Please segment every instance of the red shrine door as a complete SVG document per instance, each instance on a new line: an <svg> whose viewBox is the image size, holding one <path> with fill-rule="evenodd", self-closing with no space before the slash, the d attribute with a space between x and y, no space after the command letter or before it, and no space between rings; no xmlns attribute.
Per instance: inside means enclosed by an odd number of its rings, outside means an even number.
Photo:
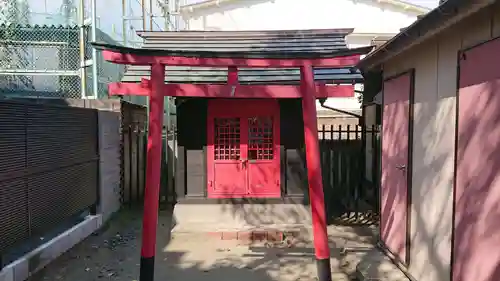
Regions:
<svg viewBox="0 0 500 281"><path fill-rule="evenodd" d="M207 129L208 140L207 163L207 192L209 198L229 198L256 197L261 198L280 197L280 153L279 140L280 134L279 105L277 101L272 99L254 100L240 99L228 100L216 99L209 101Z"/></svg>

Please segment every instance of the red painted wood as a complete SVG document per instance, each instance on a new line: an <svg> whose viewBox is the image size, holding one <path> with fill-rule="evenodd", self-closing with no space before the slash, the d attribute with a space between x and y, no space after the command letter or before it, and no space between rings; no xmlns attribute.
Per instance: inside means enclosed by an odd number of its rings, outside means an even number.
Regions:
<svg viewBox="0 0 500 281"><path fill-rule="evenodd" d="M406 262L407 226L407 200L408 196L407 175L408 160L409 106L409 102L411 90L411 73L384 82L384 106L383 110L382 155L381 200L380 236L387 248L403 262ZM398 169L399 165L404 165L406 169Z"/></svg>
<svg viewBox="0 0 500 281"><path fill-rule="evenodd" d="M218 116L214 118L209 118L208 127L209 137L207 166L209 167L209 173L207 189L208 196L217 198L226 197L230 198L235 197L242 197L246 196L246 173L241 160L245 157L244 152L245 150L242 144L245 142L245 136L240 132L244 130L243 120L237 115L227 116Z"/></svg>
<svg viewBox="0 0 500 281"><path fill-rule="evenodd" d="M500 39L496 39L464 52L464 56L460 60L458 103L458 122L456 162L455 211L452 265L452 281L500 281L500 252L498 248L500 244L500 106Z"/></svg>
<svg viewBox="0 0 500 281"><path fill-rule="evenodd" d="M310 64L319 67L333 67L354 66L361 60L359 55L348 56L332 58L306 59L284 59L230 58L207 58L187 57L165 56L150 56L122 53L111 50L105 50L102 52L104 60L118 64L141 65L148 65L158 63L173 66L225 66L248 67L299 67L305 64Z"/></svg>
<svg viewBox="0 0 500 281"><path fill-rule="evenodd" d="M317 118L315 92L314 77L313 70L311 65L301 67L301 83L303 94L302 102L304 126L304 131L306 154L306 160L308 177L309 193L311 207L315 252L316 258L321 260L330 258L330 253L328 241L327 227L322 179L319 144L317 126Z"/></svg>
<svg viewBox="0 0 500 281"><path fill-rule="evenodd" d="M238 71L237 67L233 66L229 66L228 69L227 84L233 86L238 84Z"/></svg>
<svg viewBox="0 0 500 281"><path fill-rule="evenodd" d="M148 79L148 81L145 86L143 83L128 83L116 82L112 82L108 84L108 92L110 96L121 95L127 95L146 96L150 96L151 92L150 84Z"/></svg>
<svg viewBox="0 0 500 281"><path fill-rule="evenodd" d="M280 161L279 138L279 106L276 100L247 100L243 103L233 100L221 100L209 100L207 128L208 135L207 144L207 192L209 198L242 198L246 197L261 198L280 197ZM271 159L260 159L249 161L249 151L254 151L249 147L251 143L249 139L249 119L257 116L268 117L273 117L273 138L271 146L273 154ZM233 132L232 139L239 138L239 142L225 140L225 143L232 143L222 153L215 137L218 122L225 118L238 120L238 131L227 129L219 129L224 138L228 132Z"/></svg>
<svg viewBox="0 0 500 281"><path fill-rule="evenodd" d="M164 84L162 93L166 96L191 97L244 98L298 98L302 97L300 86L290 85L237 85L234 89L234 94L232 97L233 90L233 86L229 85L188 84L187 84ZM115 83L110 83L108 88L110 95L129 95L148 96L150 92L149 87L150 82L140 83L125 83L117 82ZM354 86L350 85L316 85L316 98L337 97L354 97Z"/></svg>
<svg viewBox="0 0 500 281"><path fill-rule="evenodd" d="M164 82L164 65L157 64L152 66L151 77L152 75L152 94L150 97L150 104L149 121L146 172L144 202L144 208L143 219L141 256L144 258L150 258L155 256L156 242L156 233L158 217L159 194L160 184L161 161L162 149L162 127L164 111L164 97L161 93L162 86Z"/></svg>
<svg viewBox="0 0 500 281"><path fill-rule="evenodd" d="M247 150L248 168L248 190L251 195L266 197L281 197L280 180L280 128L279 103L273 102L268 105L267 114L258 114L252 113L250 118L247 118L248 146ZM270 129L271 134L267 134L265 129Z"/></svg>

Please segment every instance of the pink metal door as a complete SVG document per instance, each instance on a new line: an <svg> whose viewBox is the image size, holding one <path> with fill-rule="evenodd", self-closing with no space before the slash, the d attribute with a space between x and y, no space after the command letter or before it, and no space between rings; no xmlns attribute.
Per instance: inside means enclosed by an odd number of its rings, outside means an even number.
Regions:
<svg viewBox="0 0 500 281"><path fill-rule="evenodd" d="M500 148L500 39L495 39L464 52L460 59L458 103L458 121L456 161L455 211L453 251L452 261L453 281L500 281Z"/></svg>
<svg viewBox="0 0 500 281"><path fill-rule="evenodd" d="M408 73L384 82L384 88L383 97L384 101L383 114L382 149L381 202L380 234L381 239L389 250L402 262L406 262L407 246L407 226L408 212L407 214L408 183L407 179L408 173L409 117L410 110L411 80L412 74Z"/></svg>
<svg viewBox="0 0 500 281"><path fill-rule="evenodd" d="M209 198L262 197L280 197L280 161L279 138L279 106L276 100L213 100L209 101L208 122L207 178L208 177L207 191Z"/></svg>

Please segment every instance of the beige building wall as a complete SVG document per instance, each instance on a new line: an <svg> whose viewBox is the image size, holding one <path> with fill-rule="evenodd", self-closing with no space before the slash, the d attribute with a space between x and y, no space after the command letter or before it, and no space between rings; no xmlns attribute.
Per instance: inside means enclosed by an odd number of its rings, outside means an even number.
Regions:
<svg viewBox="0 0 500 281"><path fill-rule="evenodd" d="M450 269L452 222L453 193L457 88L457 52L461 49L468 47L500 35L500 6L497 5L474 15L444 31L435 37L415 46L384 64L384 74L386 78L411 69L415 68L415 94L413 140L413 166L411 194L412 199L411 222L411 239L409 272L417 281L450 281Z"/></svg>

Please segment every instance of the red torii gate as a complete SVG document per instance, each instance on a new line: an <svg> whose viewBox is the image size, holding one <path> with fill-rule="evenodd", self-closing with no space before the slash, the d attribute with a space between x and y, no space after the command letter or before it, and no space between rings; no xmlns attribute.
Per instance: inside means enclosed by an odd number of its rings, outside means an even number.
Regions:
<svg viewBox="0 0 500 281"><path fill-rule="evenodd" d="M150 101L145 194L140 272L140 281L152 281L154 277L154 264L158 213L162 141L162 125L164 113L164 96L183 97L240 98L302 98L306 158L313 229L314 245L319 281L331 281L330 262L330 252L328 242L327 229L317 128L316 98L343 97L353 87L337 85L315 85L313 67L354 67L360 59L360 55L368 53L372 47L331 51L307 52L247 52L175 51L156 49L138 49L98 43L92 43L94 47L101 50L105 60L118 64L151 65L151 79L142 79L141 83L126 83L118 82L109 84L109 95L135 95L148 96ZM227 85L193 84L165 84L165 65L174 66L195 66L228 67ZM276 68L295 67L300 68L300 85L238 85L238 67L271 67Z"/></svg>

